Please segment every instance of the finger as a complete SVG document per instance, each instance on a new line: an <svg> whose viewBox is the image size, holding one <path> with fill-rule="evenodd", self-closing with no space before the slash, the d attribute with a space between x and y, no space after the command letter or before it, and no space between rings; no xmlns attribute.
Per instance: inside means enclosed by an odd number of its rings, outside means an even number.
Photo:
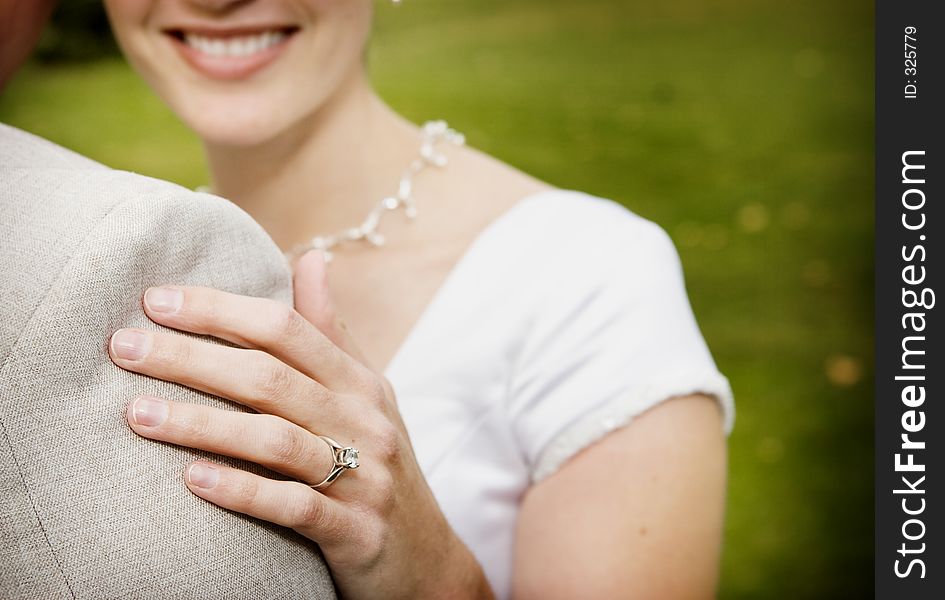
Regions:
<svg viewBox="0 0 945 600"><path fill-rule="evenodd" d="M178 286L166 286L147 290L143 302L146 314L155 322L176 329L217 337L246 348L264 350L305 374L336 390L345 390L353 380L352 376L361 366L291 307L276 301L233 294L209 288Z"/></svg>
<svg viewBox="0 0 945 600"><path fill-rule="evenodd" d="M188 488L196 495L219 506L293 529L324 546L343 542L350 528L345 509L332 499L299 482L271 480L248 472L202 461L190 464L185 472L185 480Z"/></svg>
<svg viewBox="0 0 945 600"><path fill-rule="evenodd" d="M322 251L310 251L298 259L293 276L294 302L296 310L341 349L364 364L368 364L368 361L356 344L336 310L329 291L327 266Z"/></svg>
<svg viewBox="0 0 945 600"><path fill-rule="evenodd" d="M280 416L311 430L320 422L333 422L343 416L333 397L333 393L317 382L262 351L233 348L186 337L175 333L134 329L122 329L113 334L109 347L109 355L118 366L134 372L177 383L230 400L262 412Z"/></svg>
<svg viewBox="0 0 945 600"><path fill-rule="evenodd" d="M145 437L249 461L310 484L317 484L329 473L334 464L333 455L328 445L310 432L284 419L270 415L250 414L193 404L172 402L154 396L140 396L129 404L126 413L127 422L135 432Z"/></svg>

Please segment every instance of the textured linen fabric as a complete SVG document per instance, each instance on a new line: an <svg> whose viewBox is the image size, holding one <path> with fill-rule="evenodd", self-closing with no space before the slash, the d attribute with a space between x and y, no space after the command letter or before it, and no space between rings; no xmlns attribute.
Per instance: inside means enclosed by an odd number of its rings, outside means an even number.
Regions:
<svg viewBox="0 0 945 600"><path fill-rule="evenodd" d="M718 371L692 315L676 250L663 230L615 203L580 193L554 190L523 199L480 234L444 282L387 369L421 466L448 521L481 563L498 598L510 595L514 536L519 506L528 487L553 473L572 456L656 404L675 396L703 393L718 399L726 432L731 429L735 409L728 381Z"/></svg>
<svg viewBox="0 0 945 600"><path fill-rule="evenodd" d="M287 264L271 240L245 213L224 200L151 179L109 169L21 131L0 125L0 487L0 596L7 598L335 598L332 581L316 545L291 531L218 508L188 492L182 481L185 464L204 453L138 438L125 423L125 406L138 393L240 410L230 403L183 387L126 372L113 365L106 354L109 334L124 326L160 329L143 315L139 297L148 286L165 283L201 285L291 303L291 277ZM232 460L221 461L263 473L261 469Z"/></svg>

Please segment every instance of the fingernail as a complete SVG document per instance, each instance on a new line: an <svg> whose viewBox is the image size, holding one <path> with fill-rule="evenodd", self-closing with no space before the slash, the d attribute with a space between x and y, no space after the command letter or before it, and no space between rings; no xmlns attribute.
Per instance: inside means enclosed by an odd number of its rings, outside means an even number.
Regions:
<svg viewBox="0 0 945 600"><path fill-rule="evenodd" d="M216 486L219 478L219 471L214 467L199 463L194 463L188 468L187 479L190 484L199 488L210 489Z"/></svg>
<svg viewBox="0 0 945 600"><path fill-rule="evenodd" d="M127 360L135 361L140 360L148 354L151 344L151 336L147 333L139 330L127 329L123 329L114 333L111 339L112 348L114 353L120 358Z"/></svg>
<svg viewBox="0 0 945 600"><path fill-rule="evenodd" d="M157 398L139 397L132 403L132 418L135 424L151 427L160 425L167 419L168 413L168 407L165 401Z"/></svg>
<svg viewBox="0 0 945 600"><path fill-rule="evenodd" d="M178 289L163 287L157 287L155 288L149 288L144 295L144 301L146 305L150 310L161 313L175 313L181 308L183 301L183 292Z"/></svg>

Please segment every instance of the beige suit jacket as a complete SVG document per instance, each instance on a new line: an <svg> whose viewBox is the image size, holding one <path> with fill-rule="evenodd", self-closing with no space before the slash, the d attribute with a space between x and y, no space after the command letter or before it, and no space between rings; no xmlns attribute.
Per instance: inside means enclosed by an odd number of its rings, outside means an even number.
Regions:
<svg viewBox="0 0 945 600"><path fill-rule="evenodd" d="M164 283L200 285L291 303L291 277L286 263L269 237L243 212L227 201L160 181L107 168L32 135L0 124L0 597L155 598L335 598L331 580L316 545L289 530L221 509L191 494L182 483L185 464L203 453L139 438L125 425L125 405L138 393L158 394L173 400L233 408L232 404L193 390L122 371L111 363L106 352L109 334L124 326L158 329L141 311L140 296L148 286ZM239 461L214 458L235 466Z"/></svg>

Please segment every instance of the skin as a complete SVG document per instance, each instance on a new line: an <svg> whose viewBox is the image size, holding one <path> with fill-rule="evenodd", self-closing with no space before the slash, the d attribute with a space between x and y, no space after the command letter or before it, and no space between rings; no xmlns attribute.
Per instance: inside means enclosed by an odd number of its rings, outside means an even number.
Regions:
<svg viewBox="0 0 945 600"><path fill-rule="evenodd" d="M384 249L352 245L337 252L329 270L314 252L295 264L295 308L207 289L171 286L174 311L160 311L157 291L144 294L145 311L154 322L176 330L211 335L237 344L231 349L166 332L143 332L145 349L131 352L126 329L115 333L109 346L113 361L124 369L198 388L258 410L248 414L164 402L159 424L149 419L148 398L130 401L128 423L141 436L251 460L299 481L281 482L203 462L185 469L185 483L192 492L215 504L292 528L319 543L343 597L488 597L492 594L476 560L449 527L419 469L384 369L465 249L480 231L522 198L550 187L472 149L449 147L449 168L424 173L414 189L421 216L410 224L395 214L383 221ZM418 130L391 111L370 89L361 59L370 29L371 0L105 0L117 37L131 62L178 115L203 138L216 191L243 207L286 249L316 233L333 232L359 222L378 198L388 195L417 150ZM715 589L724 507L725 448L718 410L711 399L695 396L669 400L587 449L526 493L518 527L512 591L519 597L710 597ZM203 75L182 59L165 30L175 27L239 27L290 23L297 31L275 61L247 78L223 81ZM363 464L320 491L311 489L330 469L328 449L316 432L360 449ZM201 487L207 472L216 485Z"/></svg>
<svg viewBox="0 0 945 600"><path fill-rule="evenodd" d="M54 0L0 0L0 93L14 73L27 58L39 37L43 27L55 4Z"/></svg>
<svg viewBox="0 0 945 600"><path fill-rule="evenodd" d="M187 339L171 333L121 330L111 338L110 355L116 364L129 370L193 387L256 409L261 414L249 414L145 397L134 399L126 414L131 427L141 436L254 461L299 481L279 481L201 461L188 466L184 480L193 493L223 507L292 528L319 543L337 587L345 598L376 597L380 589L386 597L489 597L489 590L477 563L447 525L419 469L397 409L394 394L386 381L356 358L360 355L327 302L324 261L312 252L304 258L295 282L297 311L272 301L229 294L207 288L175 287L149 291L144 297L145 312L155 322L177 330L210 335L241 346L237 349ZM366 466L353 469L323 491L313 489L331 469L332 459L326 444L311 433L315 431L329 432L340 444L358 447Z"/></svg>

